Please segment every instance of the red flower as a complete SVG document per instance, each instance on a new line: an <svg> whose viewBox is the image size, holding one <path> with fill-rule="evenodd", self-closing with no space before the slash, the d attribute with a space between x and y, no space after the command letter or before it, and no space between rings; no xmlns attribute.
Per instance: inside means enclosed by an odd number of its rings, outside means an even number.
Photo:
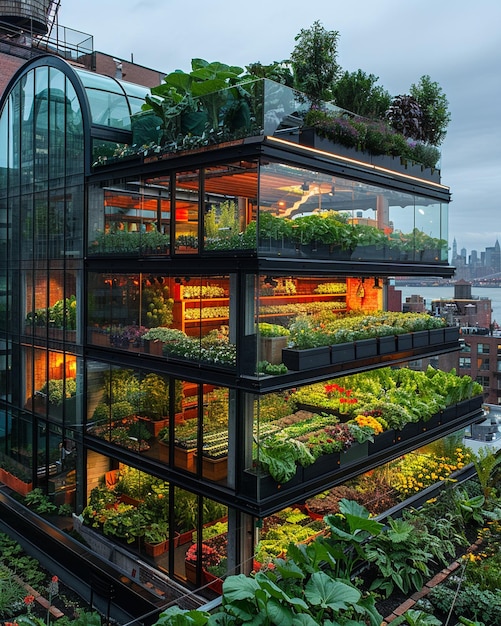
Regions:
<svg viewBox="0 0 501 626"><path fill-rule="evenodd" d="M35 601L35 597L32 595L28 595L24 597L24 600L23 600L26 605L31 605Z"/></svg>

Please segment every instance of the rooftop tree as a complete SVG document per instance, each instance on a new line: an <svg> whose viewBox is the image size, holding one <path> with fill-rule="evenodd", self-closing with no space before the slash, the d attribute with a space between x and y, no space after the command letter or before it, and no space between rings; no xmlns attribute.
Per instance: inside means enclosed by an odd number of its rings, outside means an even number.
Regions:
<svg viewBox="0 0 501 626"><path fill-rule="evenodd" d="M294 87L309 97L314 104L331 100L333 88L340 71L340 67L336 60L339 31L327 31L317 19L309 29L302 29L295 39L297 43L290 58L294 74Z"/></svg>
<svg viewBox="0 0 501 626"><path fill-rule="evenodd" d="M391 103L391 96L383 87L375 85L380 78L372 74L367 74L360 69L355 72L344 72L335 84L333 88L333 98L336 105L358 115L374 119L379 119L383 118Z"/></svg>
<svg viewBox="0 0 501 626"><path fill-rule="evenodd" d="M437 82L431 80L430 75L424 75L417 84L412 84L410 90L411 95L416 101L420 107L422 112L422 122L423 140L432 145L437 146L441 144L445 138L449 121L450 122L451 116L448 110L448 101L442 89Z"/></svg>

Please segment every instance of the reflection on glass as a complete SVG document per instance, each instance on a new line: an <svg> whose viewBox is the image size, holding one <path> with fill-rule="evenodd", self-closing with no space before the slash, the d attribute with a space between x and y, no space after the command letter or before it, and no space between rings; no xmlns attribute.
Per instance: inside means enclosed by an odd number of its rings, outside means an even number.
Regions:
<svg viewBox="0 0 501 626"><path fill-rule="evenodd" d="M254 249L256 245L255 236L255 204L257 196L257 163L242 161L208 168L204 170L205 184L204 230L204 249L208 251L250 249Z"/></svg>
<svg viewBox="0 0 501 626"><path fill-rule="evenodd" d="M181 172L176 175L175 204L175 252L178 254L192 254L197 252L199 247L198 238L199 204L199 173L197 169L193 171Z"/></svg>
<svg viewBox="0 0 501 626"><path fill-rule="evenodd" d="M259 225L258 230L259 248L263 253L275 255L328 258L335 260L374 260L442 262L446 248L446 234L443 227L446 207L424 198L335 176L278 163L270 163L261 167Z"/></svg>

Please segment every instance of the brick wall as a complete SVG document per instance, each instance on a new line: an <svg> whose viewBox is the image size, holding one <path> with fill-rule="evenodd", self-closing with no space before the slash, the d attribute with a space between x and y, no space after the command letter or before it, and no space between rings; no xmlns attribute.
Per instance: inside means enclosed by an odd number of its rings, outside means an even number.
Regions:
<svg viewBox="0 0 501 626"><path fill-rule="evenodd" d="M8 83L14 74L20 67L26 63L26 59L21 58L4 53L0 51L0 96L3 94Z"/></svg>
<svg viewBox="0 0 501 626"><path fill-rule="evenodd" d="M161 84L166 73L151 69L122 59L115 61L116 57L100 52L96 52L90 56L81 58L80 61L86 67L100 74L114 78L120 78L117 74L117 61L121 62L121 78L125 81L148 87L153 87Z"/></svg>

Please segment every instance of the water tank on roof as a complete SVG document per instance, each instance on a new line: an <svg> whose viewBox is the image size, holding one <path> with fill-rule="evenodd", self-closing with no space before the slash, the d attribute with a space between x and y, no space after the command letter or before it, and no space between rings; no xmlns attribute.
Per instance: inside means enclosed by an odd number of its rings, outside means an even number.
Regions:
<svg viewBox="0 0 501 626"><path fill-rule="evenodd" d="M39 34L45 34L48 29L48 18L47 16L50 0L0 0L0 30L5 22L9 27L23 31Z"/></svg>
<svg viewBox="0 0 501 626"><path fill-rule="evenodd" d="M462 280L458 280L454 286L454 299L472 299L472 284L466 281Z"/></svg>

